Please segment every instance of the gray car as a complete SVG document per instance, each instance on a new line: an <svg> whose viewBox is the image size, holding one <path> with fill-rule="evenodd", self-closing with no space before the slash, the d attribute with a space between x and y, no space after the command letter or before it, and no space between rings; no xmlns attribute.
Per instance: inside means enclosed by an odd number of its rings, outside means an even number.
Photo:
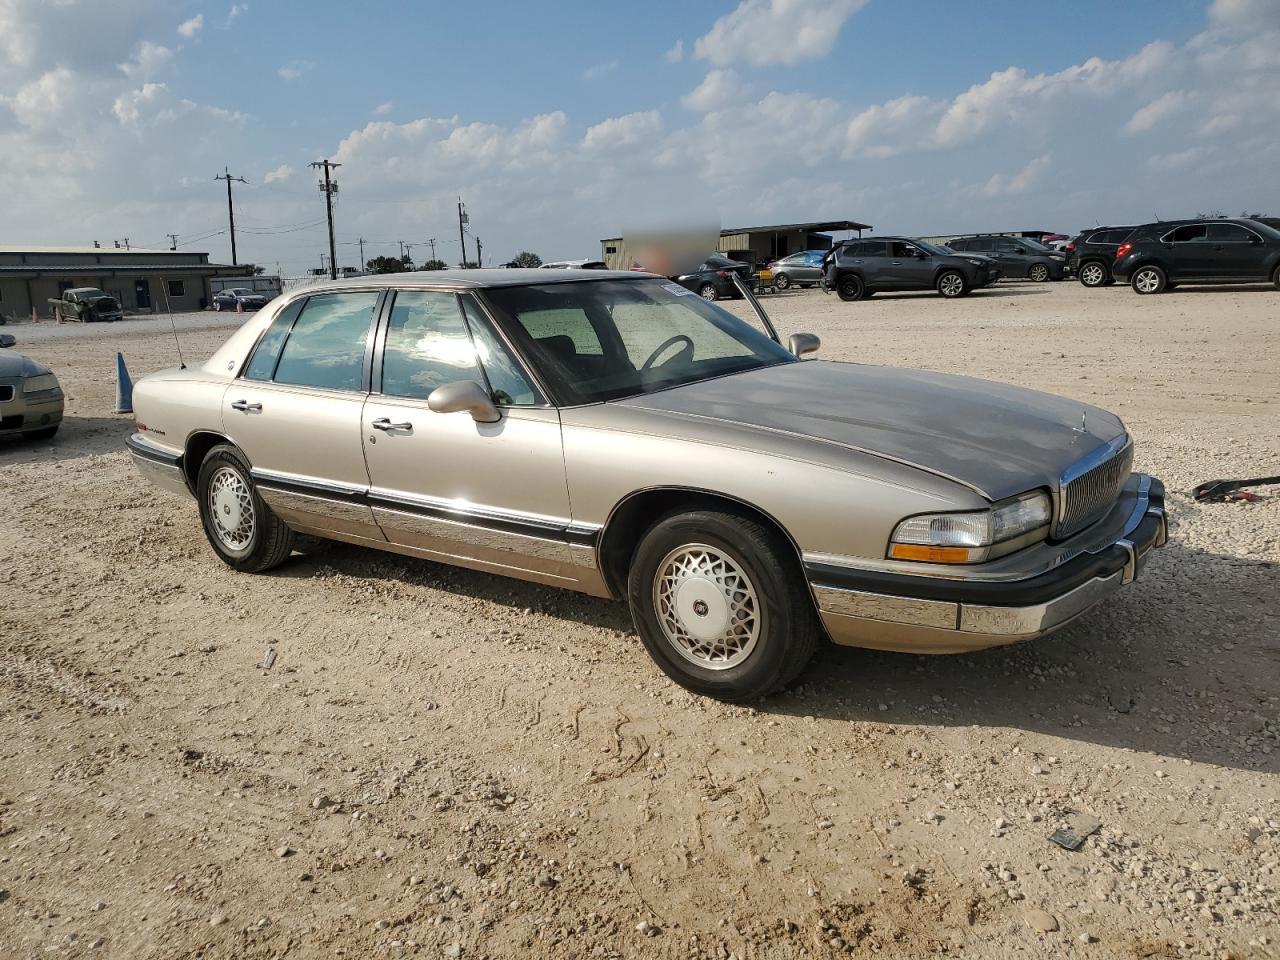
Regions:
<svg viewBox="0 0 1280 960"><path fill-rule="evenodd" d="M879 292L935 290L945 298L963 297L973 290L993 284L1000 276L999 266L987 256L960 253L918 238L885 236L844 242L827 254L824 260L824 289L834 289L842 300L851 301L863 300Z"/></svg>
<svg viewBox="0 0 1280 960"><path fill-rule="evenodd" d="M947 246L958 253L979 254L993 259L998 263L1005 278L1024 278L1039 282L1064 279L1067 268L1067 257L1065 253L1053 250L1034 239L999 235L976 235L949 240Z"/></svg>
<svg viewBox="0 0 1280 960"><path fill-rule="evenodd" d="M827 251L821 250L811 250L790 255L767 265L773 276L772 285L780 290L785 290L793 286L809 287L818 285L822 279L822 264Z"/></svg>
<svg viewBox="0 0 1280 960"><path fill-rule="evenodd" d="M48 367L12 350L15 341L12 335L0 334L0 436L22 436L37 439L50 439L57 433L63 416L64 396L57 377Z"/></svg>
<svg viewBox="0 0 1280 960"><path fill-rule="evenodd" d="M823 636L843 644L928 654L972 650L1036 637L1061 627L1136 577L1166 534L1161 483L1131 470L1134 442L1120 419L1098 407L1017 387L937 373L801 359L819 348L816 336L795 333L785 346L743 285L760 329L669 280L636 272L489 270L356 277L289 293L246 322L204 365L152 373L137 384L132 398L139 430L127 441L139 470L164 489L196 498L205 534L217 557L238 571L262 572L288 560L295 534L309 534L626 601L647 650L666 673L691 690L731 700L757 699L797 678Z"/></svg>

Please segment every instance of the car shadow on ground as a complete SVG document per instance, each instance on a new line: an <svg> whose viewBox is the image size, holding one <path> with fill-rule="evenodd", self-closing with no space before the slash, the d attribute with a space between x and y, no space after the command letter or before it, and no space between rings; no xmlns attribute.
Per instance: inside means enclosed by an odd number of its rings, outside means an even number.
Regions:
<svg viewBox="0 0 1280 960"><path fill-rule="evenodd" d="M15 435L0 437L0 470L9 465L37 461L63 461L79 459L89 456L125 452L125 440L133 431L132 414L121 414L115 417L93 417L65 416L57 433L52 439L38 440Z"/></svg>
<svg viewBox="0 0 1280 960"><path fill-rule="evenodd" d="M1277 288L1271 284L1264 282L1246 283L1226 285L1192 285L1194 281L1182 281L1173 289L1167 289L1160 295L1197 294L1222 293L1230 292L1237 293L1277 293Z"/></svg>
<svg viewBox="0 0 1280 960"><path fill-rule="evenodd" d="M751 705L762 712L843 720L942 728L1012 728L1124 749L1254 771L1280 771L1280 749L1273 703L1280 697L1280 642L1266 616L1226 613L1212 630L1196 629L1207 621L1193 613L1211 602L1226 611L1264 611L1263 597L1280 595L1280 565L1209 554L1171 543L1151 560L1139 581L1053 636L1011 646L957 656L926 656L880 652L823 644L795 688ZM597 628L634 633L627 605L484 573L328 541L305 538L296 557L276 575L306 578L325 565L349 575L399 581L567 619ZM656 671L647 659L621 668ZM629 647L619 657L644 657L639 648Z"/></svg>
<svg viewBox="0 0 1280 960"><path fill-rule="evenodd" d="M968 296L984 299L992 299L1044 294L1050 292L1041 285L1033 287L1014 287L1000 286L974 289ZM926 299L937 300L945 299L933 290L921 290L890 293L877 292L871 297L861 302L871 302Z"/></svg>

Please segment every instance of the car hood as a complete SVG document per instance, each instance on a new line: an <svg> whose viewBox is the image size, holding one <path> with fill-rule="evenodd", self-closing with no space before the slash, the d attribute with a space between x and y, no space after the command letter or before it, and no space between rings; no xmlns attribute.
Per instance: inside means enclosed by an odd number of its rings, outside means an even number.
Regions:
<svg viewBox="0 0 1280 960"><path fill-rule="evenodd" d="M924 371L824 361L781 364L619 401L622 405L684 417L719 420L755 429L763 435L782 433L870 453L957 481L996 501L1042 485L1054 488L1065 469L1125 431L1120 418L1100 408L1041 392L979 379Z"/></svg>
<svg viewBox="0 0 1280 960"><path fill-rule="evenodd" d="M51 372L49 368L21 354L15 353L10 349L0 351L0 379L7 379L33 377Z"/></svg>

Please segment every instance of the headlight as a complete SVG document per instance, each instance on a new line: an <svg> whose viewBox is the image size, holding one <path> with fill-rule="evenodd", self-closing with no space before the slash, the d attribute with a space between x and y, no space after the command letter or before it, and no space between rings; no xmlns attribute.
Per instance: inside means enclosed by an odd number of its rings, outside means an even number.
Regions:
<svg viewBox="0 0 1280 960"><path fill-rule="evenodd" d="M888 556L893 559L946 563L975 563L1010 552L1046 536L1051 516L1051 502L1047 492L1035 491L997 503L989 510L961 513L928 514L911 517L898 524L891 539Z"/></svg>
<svg viewBox="0 0 1280 960"><path fill-rule="evenodd" d="M23 392L25 394L43 392L53 390L58 388L59 384L57 378L54 374L50 373L24 379Z"/></svg>
<svg viewBox="0 0 1280 960"><path fill-rule="evenodd" d="M976 259L965 258L968 262L976 266L984 266L984 261Z"/></svg>

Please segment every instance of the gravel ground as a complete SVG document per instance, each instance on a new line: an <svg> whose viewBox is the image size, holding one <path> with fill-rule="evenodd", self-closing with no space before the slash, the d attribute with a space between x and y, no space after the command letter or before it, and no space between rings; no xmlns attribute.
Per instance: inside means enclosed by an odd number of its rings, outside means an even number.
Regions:
<svg viewBox="0 0 1280 960"><path fill-rule="evenodd" d="M68 389L68 421L52 444L0 444L0 450L0 956L245 957L892 957L1276 957L1280 925L1280 490L1255 503L1196 505L1182 492L1203 479L1280 473L1280 292L1258 287L1137 297L1126 289L1013 283L954 303L923 295L881 296L853 305L804 290L767 298L782 331L820 333L826 357L972 373L1067 394L1117 410L1138 438L1138 466L1167 480L1174 537L1135 585L1053 638L961 658L824 649L795 690L748 708L688 696L649 662L621 605L347 546L315 542L272 576L239 576L218 563L203 540L194 504L151 492L121 452L129 420L113 414L113 353L122 349L135 376L174 363L172 335L164 318L102 327L12 328L32 355L54 367ZM209 355L237 319L205 315L182 324L188 358ZM1046 841L1061 821L1102 823L1075 853Z"/></svg>

